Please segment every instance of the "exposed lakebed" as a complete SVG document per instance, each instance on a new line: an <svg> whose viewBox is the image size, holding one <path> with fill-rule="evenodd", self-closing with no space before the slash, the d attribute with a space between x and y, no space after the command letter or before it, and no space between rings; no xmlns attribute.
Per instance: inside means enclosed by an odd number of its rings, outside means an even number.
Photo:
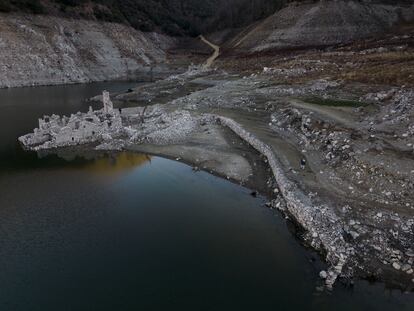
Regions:
<svg viewBox="0 0 414 311"><path fill-rule="evenodd" d="M288 309L293 310L411 310L414 304L412 296L384 289L382 285L357 282L353 288L345 288L339 283L332 293L316 291L316 287L321 285L317 272L323 267L315 254L302 247L279 214L264 207L265 198L253 198L249 190L204 172L195 172L187 165L158 157L141 154L123 153L65 159L52 155L40 159L35 153L23 152L15 139L36 126L37 118L45 114L69 114L79 110L86 111L89 103L82 101L105 90L120 91L130 88L131 84L119 83L99 83L97 84L0 90L0 119L3 125L0 137L0 263L0 307L9 310L111 310L117 309L174 310Z"/></svg>

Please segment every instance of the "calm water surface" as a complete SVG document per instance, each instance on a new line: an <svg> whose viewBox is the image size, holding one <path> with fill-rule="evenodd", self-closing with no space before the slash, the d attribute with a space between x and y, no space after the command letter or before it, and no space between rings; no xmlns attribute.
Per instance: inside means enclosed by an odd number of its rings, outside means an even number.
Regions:
<svg viewBox="0 0 414 311"><path fill-rule="evenodd" d="M88 104L82 100L106 90L115 91L127 89L132 84L120 83L99 83L97 84L0 90L0 310L269 310L414 310L414 296L387 290L380 284L357 283L353 289L338 286L333 293L320 293L315 289L320 283L317 276L319 269L323 268L313 253L304 249L288 230L285 221L277 214L263 207L263 199L250 197L249 190L202 172L194 172L186 165L157 157L125 153L92 158L77 157L71 162L55 156L38 158L37 154L22 152L15 139L35 127L39 116L52 113L65 114L87 109Z"/></svg>

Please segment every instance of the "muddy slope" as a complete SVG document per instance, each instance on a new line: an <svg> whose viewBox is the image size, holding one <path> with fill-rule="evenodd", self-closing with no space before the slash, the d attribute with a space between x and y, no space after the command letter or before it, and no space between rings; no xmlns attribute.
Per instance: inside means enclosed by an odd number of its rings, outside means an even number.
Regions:
<svg viewBox="0 0 414 311"><path fill-rule="evenodd" d="M344 43L374 35L389 30L394 26L414 19L414 5L398 4L394 5L376 4L367 4L354 1L321 1L316 3L304 4L293 4L283 9L254 26L244 30L227 43L228 47L244 52L257 52L274 49L295 48L314 46L323 46Z"/></svg>
<svg viewBox="0 0 414 311"><path fill-rule="evenodd" d="M166 51L175 41L169 37L154 33L144 33L120 24L67 19L54 17L29 15L13 15L0 14L0 87L12 87L38 85L47 85L132 78L141 72L147 72L151 65L165 63Z"/></svg>

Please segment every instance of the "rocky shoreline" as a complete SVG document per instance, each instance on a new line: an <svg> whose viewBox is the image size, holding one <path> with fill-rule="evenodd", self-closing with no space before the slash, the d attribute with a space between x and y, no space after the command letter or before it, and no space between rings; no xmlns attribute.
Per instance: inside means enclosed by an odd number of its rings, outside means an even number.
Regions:
<svg viewBox="0 0 414 311"><path fill-rule="evenodd" d="M228 128L263 157L262 162L271 169L273 181L266 180L274 200L268 205L282 211L305 230L304 241L322 253L329 269L320 273L327 287L331 288L338 277L348 283L354 277L373 278L409 291L414 288L413 262L414 218L412 191L413 174L404 168L413 166L412 135L409 131L413 116L411 103L414 95L410 89L391 90L386 94L367 86L356 88L360 100L350 100L356 93L344 95L346 86L336 81L314 80L302 85L274 85L268 78L268 73L244 77L230 75L220 71L198 71L193 69L185 74L174 76L151 85L140 86L126 94L113 94L115 116L119 113L122 124L114 131L85 140L58 142L50 134L48 143L27 144L24 138L20 140L31 150L53 149L93 142L96 150L122 150L145 151L185 160L197 168L212 171L229 179L248 184L254 169L253 161L243 161L245 150L227 153L229 143L220 143L222 128ZM163 105L150 101L155 94L164 94L167 99ZM182 88L194 88L194 84L206 86L182 96ZM138 99L132 108L131 98L135 93ZM341 93L342 101L333 99ZM396 117L388 121L386 114ZM322 100L332 100L328 105ZM164 102L160 97L156 102Z"/></svg>

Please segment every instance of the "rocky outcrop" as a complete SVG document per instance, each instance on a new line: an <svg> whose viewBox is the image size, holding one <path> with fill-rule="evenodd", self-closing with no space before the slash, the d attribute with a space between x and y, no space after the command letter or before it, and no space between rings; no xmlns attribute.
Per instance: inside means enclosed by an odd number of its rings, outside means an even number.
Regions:
<svg viewBox="0 0 414 311"><path fill-rule="evenodd" d="M131 27L119 24L67 19L49 16L0 14L0 87L11 87L41 85L49 85L133 78L139 73L148 72L150 68L165 62L166 50L174 44L174 40L167 36L156 33L144 33L136 30Z"/></svg>
<svg viewBox="0 0 414 311"><path fill-rule="evenodd" d="M243 31L230 41L229 47L245 52L258 52L275 49L315 47L345 43L358 39L364 38L390 30L394 26L400 23L414 20L414 5L395 4L391 5L367 2L358 2L353 1L320 1L316 3L298 4L293 4L279 11L254 27Z"/></svg>

